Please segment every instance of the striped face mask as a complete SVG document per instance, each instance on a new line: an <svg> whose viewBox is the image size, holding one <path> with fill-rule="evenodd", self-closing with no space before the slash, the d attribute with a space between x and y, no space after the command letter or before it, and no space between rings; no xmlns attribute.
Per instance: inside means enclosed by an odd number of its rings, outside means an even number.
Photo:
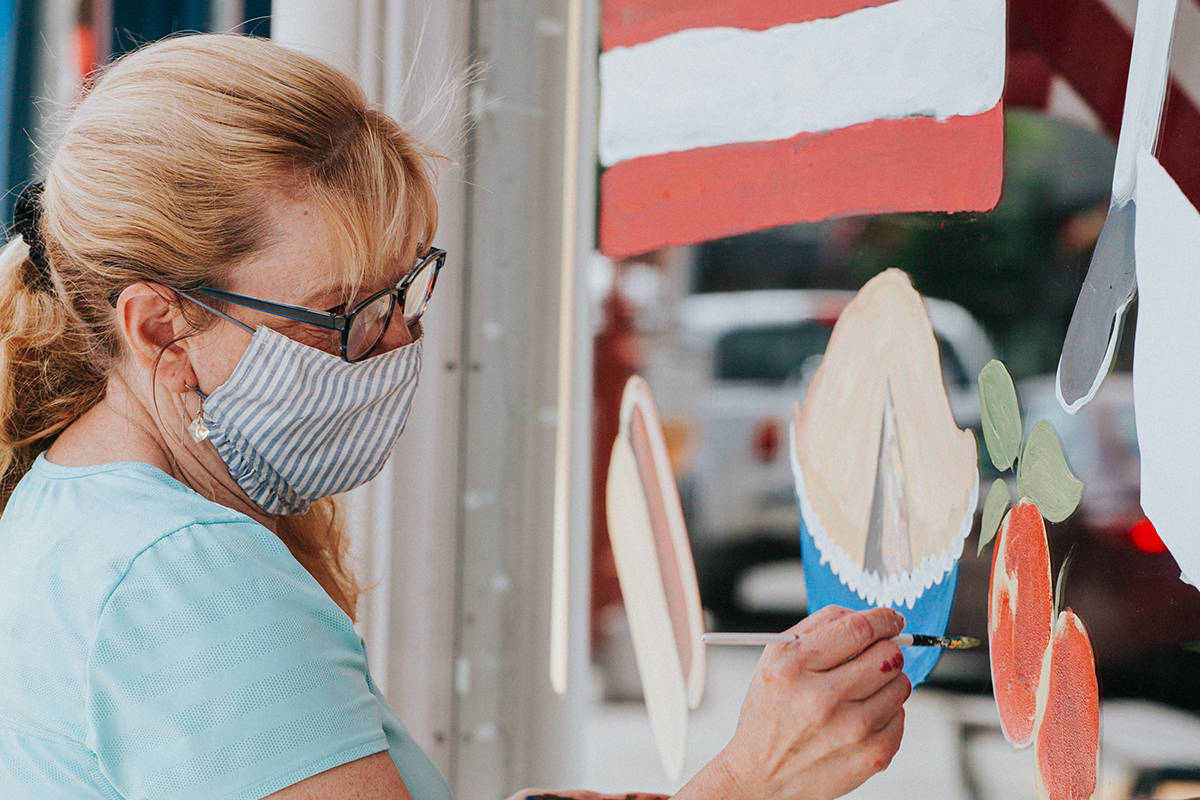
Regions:
<svg viewBox="0 0 1200 800"><path fill-rule="evenodd" d="M357 487L374 477L386 462L405 425L419 377L423 340L354 363L298 342L264 326L259 328L229 378L203 399L203 418L210 439L235 481L260 508L271 514L299 514L307 510L316 500Z"/></svg>

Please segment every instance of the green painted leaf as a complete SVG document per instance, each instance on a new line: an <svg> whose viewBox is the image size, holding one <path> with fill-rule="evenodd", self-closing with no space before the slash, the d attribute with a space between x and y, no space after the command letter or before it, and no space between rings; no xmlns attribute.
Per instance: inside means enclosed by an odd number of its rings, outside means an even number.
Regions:
<svg viewBox="0 0 1200 800"><path fill-rule="evenodd" d="M1020 454L1022 434L1020 412L1014 384L1006 368L1000 361L993 359L987 363L980 373L978 379L982 427L985 443L992 462L998 470L1010 470Z"/></svg>
<svg viewBox="0 0 1200 800"><path fill-rule="evenodd" d="M995 536L1002 521L1004 515L1011 503L1010 493L1006 482L999 478L992 483L985 500L977 554L981 554L985 546L990 543Z"/></svg>
<svg viewBox="0 0 1200 800"><path fill-rule="evenodd" d="M1081 498L1084 485L1072 472L1066 461L1058 437L1048 422L1040 420L1033 427L1020 459L1017 474L1017 489L1018 495L1030 498L1038 507L1044 517L1051 522L1061 522L1071 515L1077 507Z"/></svg>

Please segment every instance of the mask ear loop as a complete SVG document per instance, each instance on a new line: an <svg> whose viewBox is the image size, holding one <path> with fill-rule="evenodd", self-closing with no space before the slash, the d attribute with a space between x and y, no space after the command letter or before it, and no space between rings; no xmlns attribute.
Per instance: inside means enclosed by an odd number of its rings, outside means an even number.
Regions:
<svg viewBox="0 0 1200 800"><path fill-rule="evenodd" d="M208 439L211 432L203 418L203 405L208 396L197 387L187 387L200 398L200 404L196 415L187 425L187 429L194 441L198 443ZM213 314L245 330L253 335L256 331L249 326L202 301L184 292L175 290L178 295L192 302Z"/></svg>

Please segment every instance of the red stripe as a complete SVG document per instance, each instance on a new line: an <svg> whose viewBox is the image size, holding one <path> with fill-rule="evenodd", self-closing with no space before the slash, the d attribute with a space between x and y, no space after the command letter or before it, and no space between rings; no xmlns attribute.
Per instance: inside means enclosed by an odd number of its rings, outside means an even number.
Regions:
<svg viewBox="0 0 1200 800"><path fill-rule="evenodd" d="M670 245L685 244L790 223L861 214L918 211L982 211L994 207L1001 190L1003 137L1001 104L980 115L955 117L941 122L927 117L874 121L820 134L802 134L786 140L717 146L634 159L611 166L601 176L600 250L610 257L626 257Z"/></svg>
<svg viewBox="0 0 1200 800"><path fill-rule="evenodd" d="M1058 0L1050 4L1043 0L1009 0L1009 24L1010 46L1015 49L1026 43L1033 44L1057 72L1063 76L1096 112L1114 139L1119 132L1132 44L1130 33L1100 0Z"/></svg>
<svg viewBox="0 0 1200 800"><path fill-rule="evenodd" d="M1200 207L1200 160L1197 156L1197 145L1200 140L1200 111L1192 101L1173 80L1168 87L1165 104L1164 118L1160 130L1158 153L1159 162L1175 181L1194 206Z"/></svg>
<svg viewBox="0 0 1200 800"><path fill-rule="evenodd" d="M782 24L802 22L833 17L863 8L883 5L896 0L745 0L604 0L602 7L602 50L635 45L686 29L709 27L732 27L753 30L765 30Z"/></svg>
<svg viewBox="0 0 1200 800"><path fill-rule="evenodd" d="M1003 98L1007 107L1029 107L1043 110L1047 108L1054 73L1041 55L1036 50L1025 50L1017 52L1010 50L1008 54L1006 75Z"/></svg>

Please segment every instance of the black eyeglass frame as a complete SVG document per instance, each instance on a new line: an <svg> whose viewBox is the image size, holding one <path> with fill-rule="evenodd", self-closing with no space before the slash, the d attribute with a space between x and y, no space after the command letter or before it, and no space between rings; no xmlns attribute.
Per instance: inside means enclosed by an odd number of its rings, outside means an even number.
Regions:
<svg viewBox="0 0 1200 800"><path fill-rule="evenodd" d="M376 292L358 304L346 314L338 314L328 311L275 302L233 293L210 287L199 287L184 294L195 294L254 310L340 332L340 356L348 362L354 363L370 356L378 345L391 322L397 307L403 309L407 291L422 269L432 264L433 273L430 277L422 302L414 316L405 319L405 323L410 325L420 319L427 307L439 274L446 260L446 251L433 246L425 255L421 256L396 286ZM362 311L381 297L391 294L391 306L379 337L360 357L352 359L347 356L348 338L354 319Z"/></svg>

